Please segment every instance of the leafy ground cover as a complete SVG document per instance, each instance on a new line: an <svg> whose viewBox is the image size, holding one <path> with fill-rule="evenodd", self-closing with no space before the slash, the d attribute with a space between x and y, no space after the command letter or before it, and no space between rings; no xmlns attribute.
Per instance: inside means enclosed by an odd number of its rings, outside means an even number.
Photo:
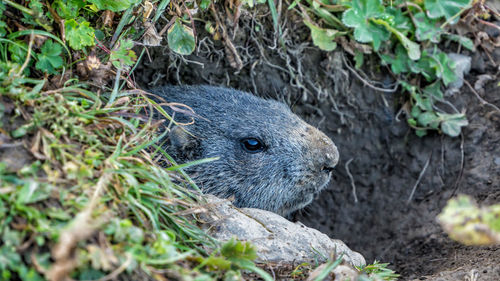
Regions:
<svg viewBox="0 0 500 281"><path fill-rule="evenodd" d="M458 79L453 63L439 47L444 42L456 42L457 46L474 50L477 44L461 34L453 24L459 20L486 21L492 12L482 1L296 1L285 4L272 1L226 1L226 8L211 1L130 1L96 0L15 1L5 0L0 5L0 87L2 95L0 102L1 131L0 195L1 275L4 280L61 280L67 277L80 280L121 278L134 280L138 278L202 280L220 279L237 280L252 271L265 280L272 277L254 265L255 251L250 244L236 241L220 245L199 229L196 214L205 211L195 187L182 170L186 165L178 165L156 144L164 136L157 133L174 121L164 114L164 122L154 119L152 112L160 109L146 93L137 89L134 73L138 61L148 56L148 47L160 45L164 36L170 50L180 55L192 54L202 39L196 27L202 22L210 39L223 43L229 64L238 71L244 67L240 52L233 43L225 16L236 22L244 9L267 9L273 25L273 35L280 39L283 8L300 16L310 33L304 37L325 52L341 48L351 55L358 70L373 57L390 68L397 82L381 90L401 89L405 96L400 105L409 113L407 122L421 137L431 129L456 137L468 122L464 113L443 111L437 105L446 102L442 89ZM376 263L359 270L366 273L361 280L392 280L397 276L383 264ZM290 274L300 280L317 265L296 267ZM321 275L324 279L336 263L332 260ZM158 162L171 163L168 169L159 168ZM281 40L277 47L286 49L286 43ZM160 20L167 22L164 26L154 25Z"/></svg>

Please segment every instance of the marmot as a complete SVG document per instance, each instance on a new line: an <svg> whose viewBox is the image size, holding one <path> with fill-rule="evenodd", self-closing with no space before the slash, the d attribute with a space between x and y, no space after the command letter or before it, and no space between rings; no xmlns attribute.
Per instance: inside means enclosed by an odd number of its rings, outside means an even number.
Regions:
<svg viewBox="0 0 500 281"><path fill-rule="evenodd" d="M209 193L224 198L234 198L233 204L238 207L249 207L267 210L285 216L308 205L320 191L326 187L331 177L332 170L337 163L339 156L338 151L333 141L320 131L303 121L284 104L271 100L266 100L238 90L209 86L168 86L151 91L170 103L181 103L193 109L196 114L186 114L185 110L174 110L167 106L163 107L178 122L189 122L194 120L193 124L181 127L172 127L164 148L176 161L183 162L218 156L218 160L190 167L187 171L205 193Z"/></svg>

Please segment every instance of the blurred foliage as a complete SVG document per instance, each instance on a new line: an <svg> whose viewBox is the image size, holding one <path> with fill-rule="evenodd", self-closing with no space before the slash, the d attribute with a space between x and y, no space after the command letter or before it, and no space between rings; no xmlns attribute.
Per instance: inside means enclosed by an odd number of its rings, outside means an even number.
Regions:
<svg viewBox="0 0 500 281"><path fill-rule="evenodd" d="M500 245L500 204L488 206L479 207L470 196L461 195L450 200L437 218L442 227L451 238L465 245Z"/></svg>

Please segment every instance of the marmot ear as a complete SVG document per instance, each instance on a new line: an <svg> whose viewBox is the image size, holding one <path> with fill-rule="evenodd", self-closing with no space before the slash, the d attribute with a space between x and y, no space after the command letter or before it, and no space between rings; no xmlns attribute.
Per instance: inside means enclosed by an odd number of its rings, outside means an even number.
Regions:
<svg viewBox="0 0 500 281"><path fill-rule="evenodd" d="M198 152L200 144L199 139L194 136L181 126L174 126L171 130L169 134L170 144L177 152L177 156L181 158L175 160L194 160L198 156Z"/></svg>

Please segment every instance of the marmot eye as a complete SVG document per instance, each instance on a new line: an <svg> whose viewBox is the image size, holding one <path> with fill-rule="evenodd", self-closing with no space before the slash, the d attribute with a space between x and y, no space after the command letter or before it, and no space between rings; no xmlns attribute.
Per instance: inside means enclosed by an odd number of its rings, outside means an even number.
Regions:
<svg viewBox="0 0 500 281"><path fill-rule="evenodd" d="M260 139L256 138L247 138L240 140L243 150L244 150L249 153L257 153L262 152L265 148L265 147L263 143Z"/></svg>

